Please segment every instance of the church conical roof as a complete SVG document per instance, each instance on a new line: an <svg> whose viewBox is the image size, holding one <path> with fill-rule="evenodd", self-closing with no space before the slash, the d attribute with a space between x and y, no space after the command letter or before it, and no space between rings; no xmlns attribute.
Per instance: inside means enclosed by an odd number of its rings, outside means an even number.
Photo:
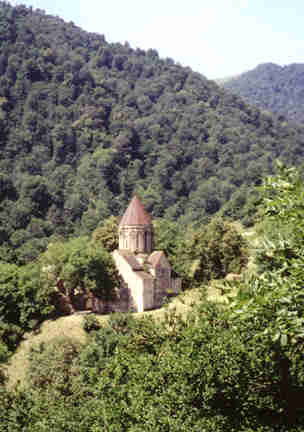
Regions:
<svg viewBox="0 0 304 432"><path fill-rule="evenodd" d="M120 222L119 226L134 225L151 225L152 221L151 216L148 214L143 205L137 196L135 195L131 201Z"/></svg>

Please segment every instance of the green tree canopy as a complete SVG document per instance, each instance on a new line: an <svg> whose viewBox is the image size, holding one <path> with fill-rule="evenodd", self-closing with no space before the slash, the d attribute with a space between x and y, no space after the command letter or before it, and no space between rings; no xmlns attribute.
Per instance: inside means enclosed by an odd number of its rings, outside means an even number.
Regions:
<svg viewBox="0 0 304 432"><path fill-rule="evenodd" d="M46 252L42 255L40 259L43 271L49 276L49 284L54 285L58 279L63 281L66 294L73 296L76 290L84 293L92 291L98 297L105 299L111 299L114 295L114 289L119 285L118 276L111 255L101 245L89 241L89 237L80 237L64 242L58 242L50 243Z"/></svg>

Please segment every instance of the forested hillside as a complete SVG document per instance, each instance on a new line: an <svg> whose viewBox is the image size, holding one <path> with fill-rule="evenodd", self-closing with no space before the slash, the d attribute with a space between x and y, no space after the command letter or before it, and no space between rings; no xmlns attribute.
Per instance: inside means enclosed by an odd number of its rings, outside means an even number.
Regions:
<svg viewBox="0 0 304 432"><path fill-rule="evenodd" d="M170 308L162 321L155 321L151 315L141 318L130 315L112 315L101 326L93 315L85 317L84 328L89 333L87 340L67 337L41 343L31 349L25 381L14 389L6 389L0 386L0 419L1 431L28 432L144 432L304 432L304 338L303 247L304 219L303 208L304 186L296 169L286 169L281 165L275 177L267 178L262 187L263 204L260 222L255 228L259 234L259 247L256 258L256 272L241 278L233 288L227 283L225 291L231 302L226 306L208 301L204 295L206 286L200 285L201 302L198 298L189 313L181 316ZM218 241L207 251L216 253Z"/></svg>
<svg viewBox="0 0 304 432"><path fill-rule="evenodd" d="M287 120L303 123L304 119L304 64L291 64L283 67L272 63L266 63L258 66L252 70L232 78L225 80L219 80L218 83L227 89L242 97L250 103L262 109L268 110L278 115L285 116Z"/></svg>
<svg viewBox="0 0 304 432"><path fill-rule="evenodd" d="M54 234L62 236L89 234L106 216L121 214L134 191L140 195L146 207L153 215L186 222L202 220L220 210L223 214L238 218L247 200L251 198L250 187L258 182L264 174L270 172L275 157L294 165L303 159L304 130L276 119L220 88L189 68L182 67L170 59L160 59L155 50L131 49L128 44L109 44L102 35L84 32L73 24L23 6L13 7L1 1L0 6L0 129L0 259L22 264L31 260L46 247L49 238Z"/></svg>

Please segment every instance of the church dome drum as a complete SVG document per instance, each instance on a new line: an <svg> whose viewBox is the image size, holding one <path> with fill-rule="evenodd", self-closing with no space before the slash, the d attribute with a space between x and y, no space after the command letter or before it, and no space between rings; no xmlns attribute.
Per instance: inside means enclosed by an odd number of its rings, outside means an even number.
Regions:
<svg viewBox="0 0 304 432"><path fill-rule="evenodd" d="M137 196L134 196L130 203L121 220L119 226L119 250L128 250L132 252L139 253L149 254L152 252L153 236L152 220L150 215L148 214L143 205Z"/></svg>

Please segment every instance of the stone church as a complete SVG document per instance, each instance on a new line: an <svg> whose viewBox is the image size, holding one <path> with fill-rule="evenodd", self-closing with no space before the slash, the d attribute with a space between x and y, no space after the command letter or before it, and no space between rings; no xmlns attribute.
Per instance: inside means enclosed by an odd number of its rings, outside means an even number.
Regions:
<svg viewBox="0 0 304 432"><path fill-rule="evenodd" d="M134 196L130 203L121 220L119 226L119 249L113 252L113 258L122 280L122 289L128 289L129 305L128 309L140 312L159 307L163 304L164 298L171 294L177 294L181 288L181 280L172 278L171 273L171 267L163 251L153 251L153 229L151 216L147 212L138 197Z"/></svg>

